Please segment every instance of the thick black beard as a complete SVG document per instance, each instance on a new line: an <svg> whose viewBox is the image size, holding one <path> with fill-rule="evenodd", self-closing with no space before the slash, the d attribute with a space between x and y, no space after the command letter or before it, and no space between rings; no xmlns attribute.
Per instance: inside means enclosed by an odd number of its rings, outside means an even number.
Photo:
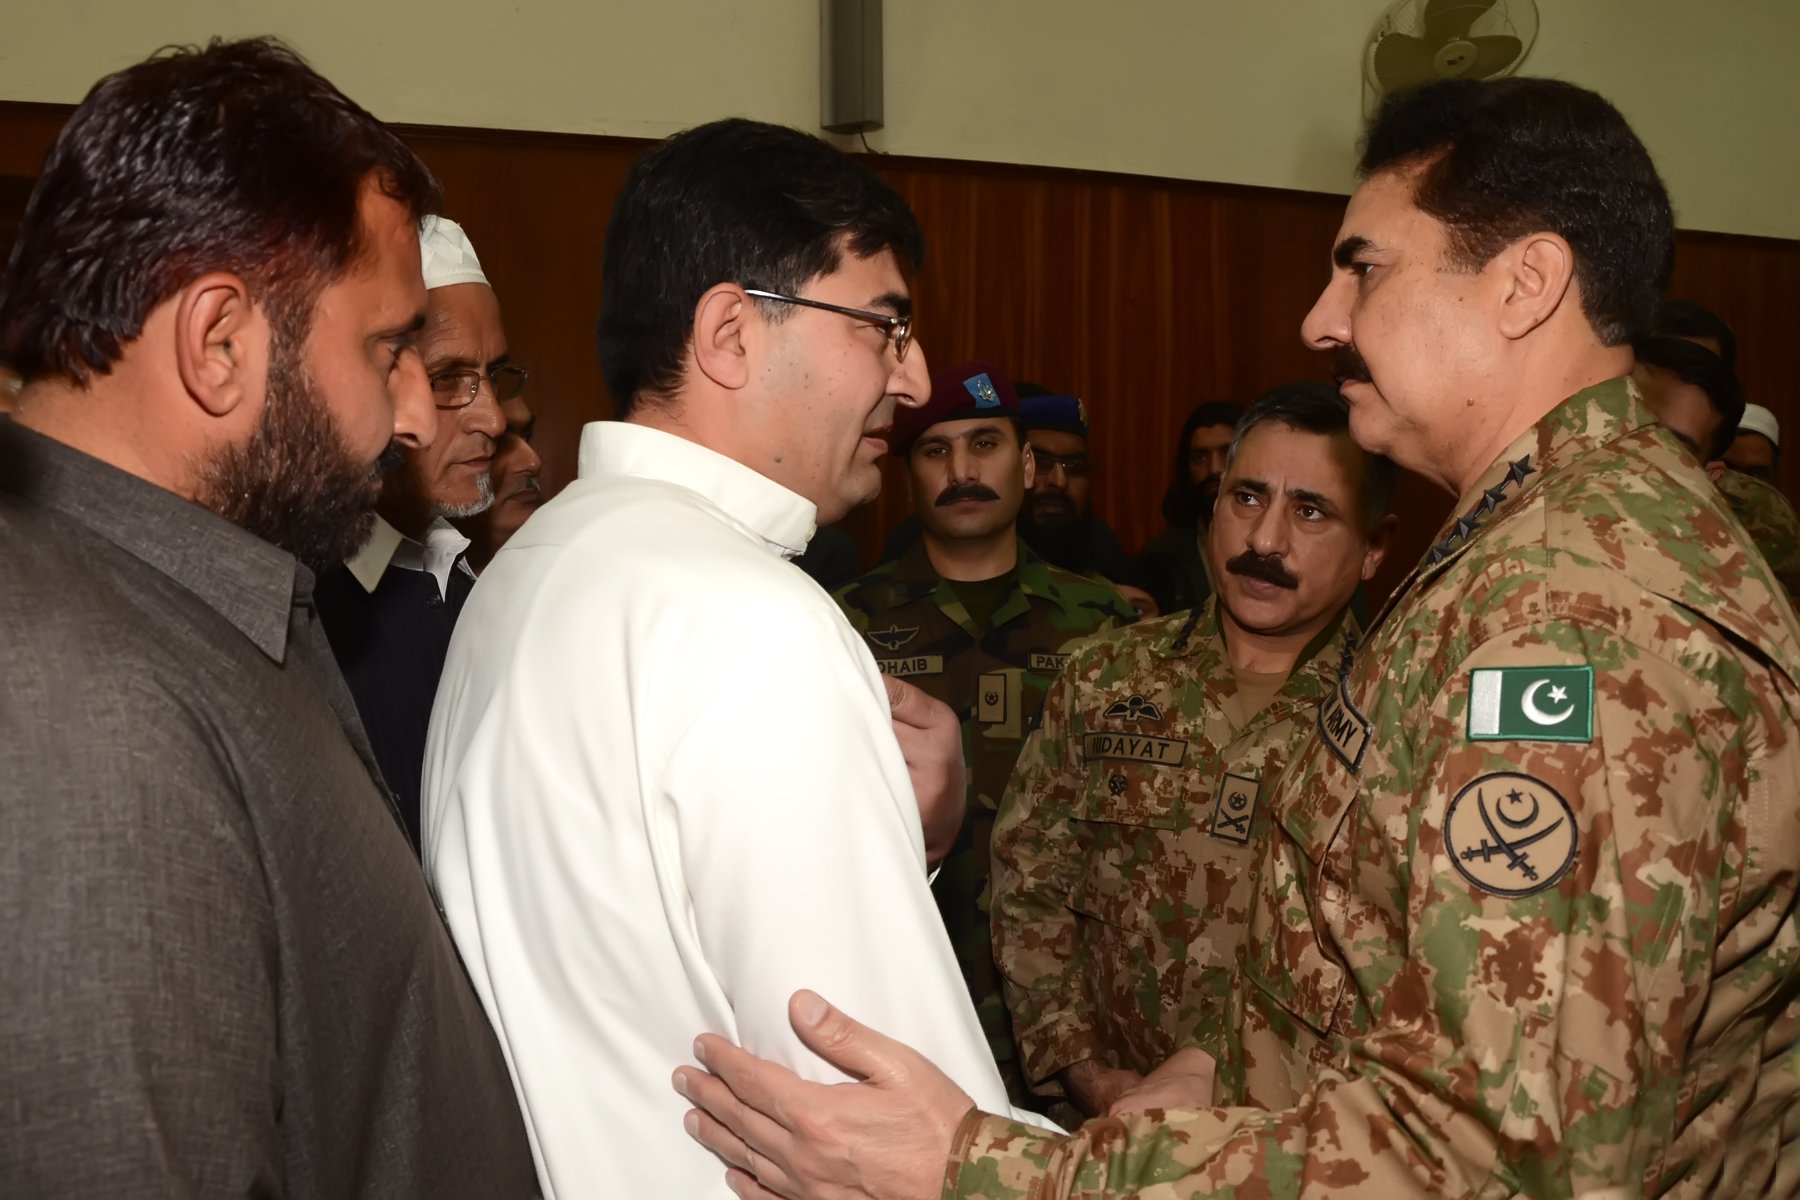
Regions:
<svg viewBox="0 0 1800 1200"><path fill-rule="evenodd" d="M207 469L200 502L217 514L287 552L317 574L347 560L364 544L371 529L383 474L401 461L405 448L393 442L375 464L360 463L346 445L342 432L306 371L299 352L304 337L278 329L273 332L267 390L261 422L249 441L219 453Z"/></svg>

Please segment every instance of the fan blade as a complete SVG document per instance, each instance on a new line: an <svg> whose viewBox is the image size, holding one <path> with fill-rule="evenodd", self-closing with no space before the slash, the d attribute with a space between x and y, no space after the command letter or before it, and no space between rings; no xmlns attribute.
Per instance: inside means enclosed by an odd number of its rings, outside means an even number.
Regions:
<svg viewBox="0 0 1800 1200"><path fill-rule="evenodd" d="M1376 77L1385 92L1393 94L1432 82L1438 78L1433 62L1434 46L1422 39L1403 34L1387 34L1379 40L1374 48L1373 65Z"/></svg>
<svg viewBox="0 0 1800 1200"><path fill-rule="evenodd" d="M1497 0L1428 0L1423 19L1425 40L1439 44L1455 39L1467 37L1475 22L1497 4Z"/></svg>
<svg viewBox="0 0 1800 1200"><path fill-rule="evenodd" d="M1523 42L1518 38L1508 35L1489 35L1467 39L1476 49L1476 58L1462 77L1472 79L1489 78L1503 73L1516 62L1523 49Z"/></svg>

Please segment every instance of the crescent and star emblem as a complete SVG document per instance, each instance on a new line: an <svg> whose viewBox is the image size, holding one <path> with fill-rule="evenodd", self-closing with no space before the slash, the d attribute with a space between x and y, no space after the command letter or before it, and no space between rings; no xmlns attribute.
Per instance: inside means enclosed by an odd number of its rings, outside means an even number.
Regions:
<svg viewBox="0 0 1800 1200"><path fill-rule="evenodd" d="M1571 704L1558 714L1544 710L1537 702L1537 693L1550 682L1546 679L1541 679L1526 688L1521 700L1521 708L1528 719L1540 726L1553 726L1568 720L1575 713L1575 706ZM1550 687L1547 700L1553 704L1563 704L1568 702L1568 692L1566 687L1559 685Z"/></svg>
<svg viewBox="0 0 1800 1200"><path fill-rule="evenodd" d="M1528 897L1553 887L1573 866L1579 850L1579 833L1573 808L1560 793L1543 781L1519 772L1496 772L1477 778L1462 788L1446 808L1443 834L1450 863L1469 883L1495 896Z"/></svg>

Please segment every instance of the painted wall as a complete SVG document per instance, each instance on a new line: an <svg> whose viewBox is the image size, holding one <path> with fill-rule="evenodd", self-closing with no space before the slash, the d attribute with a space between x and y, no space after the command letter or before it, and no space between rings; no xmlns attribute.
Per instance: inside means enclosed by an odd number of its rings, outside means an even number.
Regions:
<svg viewBox="0 0 1800 1200"><path fill-rule="evenodd" d="M887 128L870 137L875 148L902 154L1032 163L1322 191L1346 191L1361 109L1360 50L1383 0L886 0ZM267 0L7 0L0 8L0 99L76 102L95 78L165 43L272 31L288 38L346 90L384 118L405 122L656 136L721 115L742 114L813 128L818 118L818 0L313 0L305 5ZM1527 70L1580 81L1613 97L1645 137L1670 183L1684 227L1800 238L1800 153L1794 153L1800 89L1791 49L1800 42L1800 3L1784 0L1539 0L1543 29Z"/></svg>

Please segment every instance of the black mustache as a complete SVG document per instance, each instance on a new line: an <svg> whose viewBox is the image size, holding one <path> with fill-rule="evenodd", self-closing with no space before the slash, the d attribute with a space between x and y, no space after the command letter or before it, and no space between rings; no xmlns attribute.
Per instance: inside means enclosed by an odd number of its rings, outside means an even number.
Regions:
<svg viewBox="0 0 1800 1200"><path fill-rule="evenodd" d="M1226 562L1226 571L1265 582L1287 589L1296 589L1300 582L1286 570L1277 556L1261 556L1249 550Z"/></svg>
<svg viewBox="0 0 1800 1200"><path fill-rule="evenodd" d="M967 500L984 501L996 501L1000 498L993 490L979 483L967 483L948 487L941 493L935 502L935 506L942 507Z"/></svg>
<svg viewBox="0 0 1800 1200"><path fill-rule="evenodd" d="M1360 354L1353 346L1343 345L1333 348L1329 353L1329 363L1331 376L1339 383L1350 381L1365 383L1372 383L1372 378L1366 363Z"/></svg>

